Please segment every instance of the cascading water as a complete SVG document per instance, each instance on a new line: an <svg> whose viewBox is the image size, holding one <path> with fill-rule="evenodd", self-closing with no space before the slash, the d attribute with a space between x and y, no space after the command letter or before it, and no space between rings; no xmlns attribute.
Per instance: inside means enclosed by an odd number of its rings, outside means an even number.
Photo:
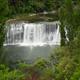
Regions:
<svg viewBox="0 0 80 80"><path fill-rule="evenodd" d="M20 23L14 24L16 23L9 24L9 26L7 28L7 32L6 39L4 45L13 45L28 46L37 46L52 45L60 45L60 39L59 24L58 23L52 22L48 23L50 22L43 22L41 23Z"/></svg>
<svg viewBox="0 0 80 80"><path fill-rule="evenodd" d="M4 51L6 54L6 61L13 61L11 62L22 61L20 60L24 61L28 61L32 62L36 60L37 58L41 57L45 59L49 59L48 58L50 55L51 51L55 52L52 50L56 48L54 47L57 47L57 45L60 45L60 37L59 26L59 22L47 22L33 23L19 22L15 22L13 23L8 23L6 29L7 32L4 45Z"/></svg>

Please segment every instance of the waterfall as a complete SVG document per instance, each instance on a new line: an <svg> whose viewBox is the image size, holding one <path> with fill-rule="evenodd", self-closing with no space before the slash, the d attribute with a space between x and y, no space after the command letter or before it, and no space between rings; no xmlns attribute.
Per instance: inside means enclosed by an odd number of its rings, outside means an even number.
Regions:
<svg viewBox="0 0 80 80"><path fill-rule="evenodd" d="M4 45L13 45L28 46L37 46L52 45L60 45L60 35L59 28L59 24L54 22L48 22L34 23L27 23L21 22L23 23L12 23L7 26L7 32Z"/></svg>

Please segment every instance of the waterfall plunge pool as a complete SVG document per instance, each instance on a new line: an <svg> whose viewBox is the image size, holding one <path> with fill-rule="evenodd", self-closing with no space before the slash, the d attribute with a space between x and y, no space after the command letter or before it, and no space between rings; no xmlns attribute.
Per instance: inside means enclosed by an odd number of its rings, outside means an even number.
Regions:
<svg viewBox="0 0 80 80"><path fill-rule="evenodd" d="M59 23L57 22L48 22L32 23L27 23L21 22L19 23L14 23L8 24L6 30L7 28L7 34L5 40L4 46L6 55L6 61L9 61L7 62L12 61L12 62L19 61L31 61L31 62L36 60L37 59L41 57L45 59L48 59L50 55L51 52L55 47L60 45L60 36L59 27Z"/></svg>
<svg viewBox="0 0 80 80"><path fill-rule="evenodd" d="M29 63L31 63L38 59L38 58L49 59L50 54L52 53L53 49L55 49L55 46L50 47L52 46L37 46L32 48L28 46L18 46L14 45L12 46L11 44L10 46L6 46L5 48L6 56L6 62L14 62L21 61L25 61Z"/></svg>

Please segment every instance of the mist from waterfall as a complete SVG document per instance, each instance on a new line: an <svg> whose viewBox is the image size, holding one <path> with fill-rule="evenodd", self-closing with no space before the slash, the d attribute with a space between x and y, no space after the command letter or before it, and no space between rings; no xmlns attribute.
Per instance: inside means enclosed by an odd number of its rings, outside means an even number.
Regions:
<svg viewBox="0 0 80 80"><path fill-rule="evenodd" d="M4 45L12 45L27 46L40 46L51 45L49 46L54 45L60 45L60 35L59 28L59 24L54 22L48 22L34 23L27 23L21 22L23 23L12 23L8 25L7 26L7 32L5 41Z"/></svg>

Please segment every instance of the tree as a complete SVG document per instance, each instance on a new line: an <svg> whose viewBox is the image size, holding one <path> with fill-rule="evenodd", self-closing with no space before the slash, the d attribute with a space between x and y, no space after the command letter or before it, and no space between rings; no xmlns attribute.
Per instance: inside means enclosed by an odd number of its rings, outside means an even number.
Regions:
<svg viewBox="0 0 80 80"><path fill-rule="evenodd" d="M7 17L9 13L8 2L8 0L3 0L5 1L1 0L0 1L0 23L4 21L5 21L5 20Z"/></svg>
<svg viewBox="0 0 80 80"><path fill-rule="evenodd" d="M64 45L66 44L66 41L67 41L67 44L68 42L72 42L73 39L74 39L75 36L75 32L78 26L76 25L76 23L78 24L77 22L74 22L77 21L79 19L78 17L80 16L77 17L77 15L74 14L75 12L74 8L75 7L72 2L74 2L72 0L65 0L63 6L60 8L60 10L59 10L59 18L61 23L60 30L61 31L61 37L62 39L61 39L61 44ZM65 31L65 27L67 31L67 36ZM68 37L68 40L66 40L66 37ZM76 17L77 17L77 18Z"/></svg>
<svg viewBox="0 0 80 80"><path fill-rule="evenodd" d="M4 28L5 22L8 18L9 10L8 5L8 1L6 0L0 0L0 59L2 59L3 56L2 49L5 38L5 26ZM1 60L0 61L1 63Z"/></svg>
<svg viewBox="0 0 80 80"><path fill-rule="evenodd" d="M59 51L55 52L55 57L57 60L57 62L55 66L55 75L56 73L55 78L55 80L76 80L80 79L80 69L79 71L80 67L79 68L80 64L80 1L77 2L76 5L74 5L72 0L65 0L64 5L63 3L63 7L62 5L59 12L59 18L61 23L60 28L62 41L61 39L62 44L61 42L62 47L61 45L60 49L56 49ZM69 42L68 44L70 45L65 45L66 43L65 44L66 39L65 32L64 28L66 27L68 33L67 36L69 38ZM75 66L75 70L74 68Z"/></svg>

